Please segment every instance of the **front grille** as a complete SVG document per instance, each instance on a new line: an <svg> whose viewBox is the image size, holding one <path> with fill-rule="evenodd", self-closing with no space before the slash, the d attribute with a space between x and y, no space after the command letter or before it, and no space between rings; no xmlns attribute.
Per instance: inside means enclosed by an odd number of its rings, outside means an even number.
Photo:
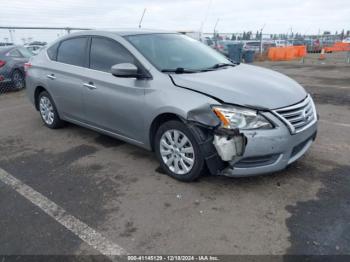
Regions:
<svg viewBox="0 0 350 262"><path fill-rule="evenodd" d="M304 130L314 123L317 119L315 107L312 99L309 94L303 101L295 105L282 108L274 110L274 113L278 115L286 124L289 128L292 134L296 134Z"/></svg>

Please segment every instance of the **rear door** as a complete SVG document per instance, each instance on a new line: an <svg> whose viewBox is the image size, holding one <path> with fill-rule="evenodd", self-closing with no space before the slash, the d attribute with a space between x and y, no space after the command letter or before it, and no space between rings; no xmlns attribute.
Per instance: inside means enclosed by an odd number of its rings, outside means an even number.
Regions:
<svg viewBox="0 0 350 262"><path fill-rule="evenodd" d="M110 72L111 67L116 64L123 63L131 63L138 66L138 63L132 54L123 46L118 42L109 38L96 36L91 38L90 59L90 71L86 87L84 90L84 104L86 117L93 125L108 131L139 141L143 139L144 133L143 129L144 91L148 84L148 80L139 80L135 78L122 78L113 76Z"/></svg>
<svg viewBox="0 0 350 262"><path fill-rule="evenodd" d="M84 116L82 103L82 99L84 88L83 84L86 80L86 75L88 75L88 43L89 37L83 36L85 37L75 37L64 40L58 45L56 57L53 59L57 61L51 63L49 69L46 73L47 82L49 87L49 91L55 102L61 117L79 121L84 121Z"/></svg>

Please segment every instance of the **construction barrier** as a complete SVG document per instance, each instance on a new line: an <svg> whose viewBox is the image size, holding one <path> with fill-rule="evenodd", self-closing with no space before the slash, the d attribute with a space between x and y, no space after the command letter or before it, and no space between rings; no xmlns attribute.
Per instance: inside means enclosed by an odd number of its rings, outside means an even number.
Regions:
<svg viewBox="0 0 350 262"><path fill-rule="evenodd" d="M287 47L273 47L269 48L268 55L268 59L274 61L281 61L299 59L306 56L307 53L306 46L289 46Z"/></svg>
<svg viewBox="0 0 350 262"><path fill-rule="evenodd" d="M337 42L332 45L334 46L326 47L325 46L325 51L328 52L333 52L346 51L350 51L350 43Z"/></svg>

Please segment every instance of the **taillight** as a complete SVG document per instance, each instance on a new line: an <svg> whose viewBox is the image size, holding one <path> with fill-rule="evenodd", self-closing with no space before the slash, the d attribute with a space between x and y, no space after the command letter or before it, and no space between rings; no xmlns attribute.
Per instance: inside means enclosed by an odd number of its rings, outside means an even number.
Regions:
<svg viewBox="0 0 350 262"><path fill-rule="evenodd" d="M25 63L24 65L24 69L26 76L27 74L27 73L30 67L32 67L32 65L29 61L28 63Z"/></svg>
<svg viewBox="0 0 350 262"><path fill-rule="evenodd" d="M4 66L6 63L6 61L0 60L0 68Z"/></svg>

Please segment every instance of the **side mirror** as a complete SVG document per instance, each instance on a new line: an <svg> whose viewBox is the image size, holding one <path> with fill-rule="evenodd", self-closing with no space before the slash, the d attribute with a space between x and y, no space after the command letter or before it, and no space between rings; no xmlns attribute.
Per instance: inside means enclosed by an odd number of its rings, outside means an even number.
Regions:
<svg viewBox="0 0 350 262"><path fill-rule="evenodd" d="M117 77L130 78L139 78L140 76L138 70L138 69L134 64L128 63L122 63L114 65L111 68L111 74Z"/></svg>

